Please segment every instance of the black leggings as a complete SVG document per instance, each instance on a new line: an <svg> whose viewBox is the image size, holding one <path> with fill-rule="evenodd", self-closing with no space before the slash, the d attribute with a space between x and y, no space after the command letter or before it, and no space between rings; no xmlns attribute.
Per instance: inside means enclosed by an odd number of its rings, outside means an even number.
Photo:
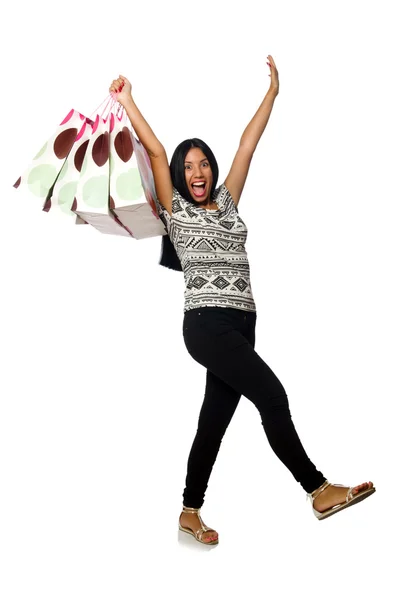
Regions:
<svg viewBox="0 0 397 600"><path fill-rule="evenodd" d="M265 433L274 452L290 471L306 492L311 492L324 483L325 477L318 471L305 452L292 421L286 393L281 383L270 368L254 350L255 340L256 313L233 308L205 307L185 311L183 323L183 338L189 354L199 363L207 368L206 390L199 418L197 432L188 459L186 485L183 494L183 505L198 508L202 506L210 475L224 435L242 395L252 401L259 411Z"/></svg>

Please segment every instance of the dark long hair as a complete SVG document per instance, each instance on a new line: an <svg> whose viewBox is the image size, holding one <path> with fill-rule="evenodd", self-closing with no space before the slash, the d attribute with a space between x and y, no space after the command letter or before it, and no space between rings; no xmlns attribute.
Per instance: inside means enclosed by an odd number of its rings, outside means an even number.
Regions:
<svg viewBox="0 0 397 600"><path fill-rule="evenodd" d="M219 173L218 164L212 151L206 143L198 138L193 138L182 141L176 148L173 154L170 164L170 172L173 185L185 200L195 205L199 205L191 195L186 183L185 174L185 168L184 164L186 155L191 148L200 148L205 155L210 165L213 179L210 194L210 199L213 199L215 189L217 184ZM159 263L162 266L178 271L182 271L182 266L168 234L164 234L162 238L161 257Z"/></svg>

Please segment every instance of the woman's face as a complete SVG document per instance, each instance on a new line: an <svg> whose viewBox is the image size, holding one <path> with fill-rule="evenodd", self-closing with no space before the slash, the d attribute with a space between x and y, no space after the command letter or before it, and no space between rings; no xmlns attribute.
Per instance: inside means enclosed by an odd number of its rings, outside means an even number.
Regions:
<svg viewBox="0 0 397 600"><path fill-rule="evenodd" d="M213 179L210 164L202 150L196 147L190 149L185 158L184 166L186 183L192 197L199 203L206 204L209 200Z"/></svg>

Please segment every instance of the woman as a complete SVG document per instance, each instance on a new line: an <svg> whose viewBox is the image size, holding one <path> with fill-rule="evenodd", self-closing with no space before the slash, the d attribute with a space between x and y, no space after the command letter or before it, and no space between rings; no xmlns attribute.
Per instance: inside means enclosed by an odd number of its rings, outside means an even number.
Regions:
<svg viewBox="0 0 397 600"><path fill-rule="evenodd" d="M259 411L264 429L272 449L307 493L317 519L323 519L367 497L376 490L370 481L352 488L330 483L311 461L304 450L292 421L286 392L275 374L254 350L255 342L256 308L251 288L249 264L245 247L247 229L237 210L253 154L268 121L279 87L278 73L273 58L269 54L270 87L258 110L244 131L229 173L224 183L217 188L218 166L210 147L198 138L183 141L176 149L169 166L165 150L138 109L131 95L131 83L122 76L112 82L109 90L124 107L135 131L150 157L157 196L155 200L158 212L168 234L162 237L161 265L183 271L185 280L185 299L183 329L184 342L191 356L207 369L205 396L199 417L197 432L188 459L186 485L183 495L183 508L179 518L179 529L194 536L196 540L206 544L218 544L218 532L205 526L200 513L211 472L224 434L242 395L252 401Z"/></svg>

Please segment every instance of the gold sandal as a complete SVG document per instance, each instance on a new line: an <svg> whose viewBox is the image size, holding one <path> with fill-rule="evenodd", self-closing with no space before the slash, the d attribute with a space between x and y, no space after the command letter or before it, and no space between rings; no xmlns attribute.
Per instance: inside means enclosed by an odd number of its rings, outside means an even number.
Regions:
<svg viewBox="0 0 397 600"><path fill-rule="evenodd" d="M346 496L345 502L336 505L322 512L316 510L313 505L314 501L320 493L326 489L330 485L338 487L348 487L341 484L332 484L326 480L322 485L311 493L307 493L307 499L310 498L312 506L312 509L317 519L322 520L350 506L363 500L376 491L374 485L370 488L353 495L352 490L358 486L349 487Z"/></svg>
<svg viewBox="0 0 397 600"><path fill-rule="evenodd" d="M208 528L204 523L200 515L200 508L196 509L183 506L182 512L190 514L197 514L201 525L201 527L195 532L191 529L182 527L179 522L179 530L180 530L194 536L197 541L198 541L206 545L214 545L218 544L219 539L211 541L203 541L202 538L203 533L210 531L217 533L214 529Z"/></svg>

